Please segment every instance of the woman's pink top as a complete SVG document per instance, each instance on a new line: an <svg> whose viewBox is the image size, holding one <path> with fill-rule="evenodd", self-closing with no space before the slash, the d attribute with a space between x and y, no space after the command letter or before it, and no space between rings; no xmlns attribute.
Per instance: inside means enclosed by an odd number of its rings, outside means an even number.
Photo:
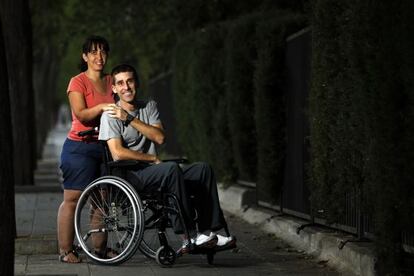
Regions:
<svg viewBox="0 0 414 276"><path fill-rule="evenodd" d="M114 103L112 88L112 79L110 75L105 75L106 85L106 92L107 93L103 94L97 91L93 83L87 76L84 71L70 80L67 91L68 94L74 91L82 93L84 97L87 109L99 104L104 103ZM100 116L94 120L84 123L78 120L73 111L72 112L72 125L70 130L68 134L68 138L72 140L79 141L83 141L86 139L83 137L79 137L77 134L78 132L91 129L99 126L100 120ZM93 137L88 137L87 141L97 141L97 135Z"/></svg>

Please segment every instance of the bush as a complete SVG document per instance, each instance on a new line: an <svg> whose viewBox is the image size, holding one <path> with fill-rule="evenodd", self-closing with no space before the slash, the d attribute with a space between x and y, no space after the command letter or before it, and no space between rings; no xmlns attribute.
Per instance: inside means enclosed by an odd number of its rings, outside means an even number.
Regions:
<svg viewBox="0 0 414 276"><path fill-rule="evenodd" d="M175 101L180 130L181 144L186 145L185 150L193 160L203 160L212 164L220 180L225 181L235 180L235 171L231 144L226 113L227 106L224 97L225 92L224 75L224 38L226 34L226 28L220 25L213 25L208 28L201 30L186 37L177 47L174 80Z"/></svg>
<svg viewBox="0 0 414 276"><path fill-rule="evenodd" d="M345 205L345 195L360 196L366 216L371 215L374 222L379 274L398 273L401 256L401 237L403 228L412 229L413 222L403 215L411 213L413 192L412 186L414 149L412 141L414 120L412 107L413 93L413 39L411 34L414 26L412 17L413 5L401 2L371 3L355 1L334 1L320 0L315 2L313 13L313 45L312 86L310 100L313 192L312 201L315 207L326 209L330 222L339 222L344 213Z"/></svg>
<svg viewBox="0 0 414 276"><path fill-rule="evenodd" d="M240 18L239 20L229 23L229 30L226 39L226 91L227 113L235 163L237 167L238 174L238 178L247 181L256 181L256 165L257 159L256 130L254 118L255 114L254 107L254 91L253 82L254 66L257 56L255 44L255 40L256 22L260 17L259 13Z"/></svg>
<svg viewBox="0 0 414 276"><path fill-rule="evenodd" d="M254 77L254 88L255 124L257 135L257 188L258 198L263 201L274 203L281 203L276 202L280 195L283 184L286 152L286 79L285 59L286 41L287 36L297 31L305 26L305 18L288 12L276 12L264 17L256 26L257 39L255 44L258 56L255 66Z"/></svg>

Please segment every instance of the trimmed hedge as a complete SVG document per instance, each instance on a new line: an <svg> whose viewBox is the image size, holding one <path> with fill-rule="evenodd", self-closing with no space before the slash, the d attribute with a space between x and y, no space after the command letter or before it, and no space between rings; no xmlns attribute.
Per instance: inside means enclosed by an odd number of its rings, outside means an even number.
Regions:
<svg viewBox="0 0 414 276"><path fill-rule="evenodd" d="M209 28L190 35L180 41L175 52L173 90L176 105L179 137L186 153L192 160L203 160L212 164L220 179L226 182L234 180L236 172L233 164L234 162L231 149L231 144L226 113L227 103L224 98L225 90L224 75L224 38L226 34L226 29L214 24Z"/></svg>
<svg viewBox="0 0 414 276"><path fill-rule="evenodd" d="M226 39L226 100L228 105L227 109L228 113L227 115L230 129L230 137L232 141L234 158L238 171L238 179L256 182L256 170L257 154L254 100L254 93L253 82L254 66L257 55L255 44L256 28L256 23L261 16L256 14L240 18L236 21L232 22L228 25L229 30Z"/></svg>
<svg viewBox="0 0 414 276"><path fill-rule="evenodd" d="M305 16L283 12L278 13L273 13L259 21L256 27L257 38L255 42L258 57L255 65L254 78L254 88L255 124L257 136L257 193L259 200L271 203L278 203L279 196L283 185L286 153L286 88L285 55L286 37L304 27L306 23Z"/></svg>
<svg viewBox="0 0 414 276"><path fill-rule="evenodd" d="M412 215L413 209L412 199L414 195L412 186L413 178L414 137L413 86L414 61L412 50L414 39L412 35L414 24L413 14L414 6L410 1L376 2L318 0L314 2L313 13L313 44L312 87L310 96L312 168L312 203L315 208L324 209L330 222L339 222L344 213L346 195L357 200L361 199L365 213L372 216L376 238L378 274L398 274L402 260L402 230L413 229Z"/></svg>
<svg viewBox="0 0 414 276"><path fill-rule="evenodd" d="M304 17L288 11L275 11L271 12L251 14L233 21L214 24L181 38L176 48L174 57L173 92L175 100L180 141L186 154L193 160L205 160L213 164L221 180L232 181L239 179L250 181L257 181L258 189L262 200L272 202L279 197L283 183L284 162L285 154L284 149L286 141L285 135L284 54L285 40L288 35L304 27L305 23Z"/></svg>
<svg viewBox="0 0 414 276"><path fill-rule="evenodd" d="M199 155L198 151L199 147L196 139L188 139L189 137L193 138L194 129L195 127L192 118L193 111L196 106L192 99L191 90L189 89L189 85L191 77L191 62L195 56L192 46L192 40L190 36L188 39L182 39L178 41L174 51L175 56L173 68L174 73L172 82L173 84L173 89L174 109L176 113L177 130L178 140L183 151L189 159L197 159Z"/></svg>

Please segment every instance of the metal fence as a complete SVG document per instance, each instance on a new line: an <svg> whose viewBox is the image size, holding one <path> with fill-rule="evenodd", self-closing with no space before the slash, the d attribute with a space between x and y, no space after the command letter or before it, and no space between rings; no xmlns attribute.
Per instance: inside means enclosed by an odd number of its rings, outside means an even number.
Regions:
<svg viewBox="0 0 414 276"><path fill-rule="evenodd" d="M302 227L315 223L342 230L355 235L355 240L374 239L374 234L372 219L369 215L362 212L362 205L363 195L359 189L345 195L345 214L336 225L328 224L324 217L324 210L312 210L309 198L310 192L306 184L307 166L309 162L309 123L307 111L309 88L311 52L311 29L305 29L287 38L286 58L287 78L287 139L285 173L284 185L281 198L276 200L277 204L268 202L264 199L258 198L258 205L273 209L291 215L302 218L309 222ZM170 153L179 155L181 151L179 144L176 139L176 124L172 102L171 73L166 73L152 80L149 84L150 95L157 101L161 112L161 120L165 123L168 140L166 151ZM414 252L414 234L403 231L402 236L405 250ZM260 189L255 183L238 181L239 184ZM348 241L344 241L342 246Z"/></svg>
<svg viewBox="0 0 414 276"><path fill-rule="evenodd" d="M324 217L324 210L312 210L309 198L310 192L306 183L307 167L309 163L309 121L307 112L309 89L311 50L311 29L305 29L292 35L287 38L286 56L285 60L287 72L287 138L285 176L284 185L281 198L278 205L273 205L258 198L258 204L265 207L274 209L287 214L302 218L309 221L302 228L315 223L327 226L347 232L355 235L355 239L349 241L370 240L374 239L374 228L373 219L370 215L363 212L362 204L364 197L362 190L357 188L353 191L344 195L345 199L345 215L338 219L338 223L334 224L328 224ZM414 252L414 233L402 232L402 237L404 249L410 252ZM348 241L345 241L338 246L343 247Z"/></svg>

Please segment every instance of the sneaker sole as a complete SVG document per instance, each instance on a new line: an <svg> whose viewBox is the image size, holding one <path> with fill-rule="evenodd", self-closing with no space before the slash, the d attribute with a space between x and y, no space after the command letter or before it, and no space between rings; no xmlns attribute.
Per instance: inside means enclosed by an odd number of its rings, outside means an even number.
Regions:
<svg viewBox="0 0 414 276"><path fill-rule="evenodd" d="M236 243L236 239L234 239L232 240L226 244L225 244L221 246L216 246L215 249L216 252L220 251L229 250L237 247Z"/></svg>
<svg viewBox="0 0 414 276"><path fill-rule="evenodd" d="M218 241L218 239L216 236L215 238L201 244L196 246L198 248L212 248L216 246Z"/></svg>

